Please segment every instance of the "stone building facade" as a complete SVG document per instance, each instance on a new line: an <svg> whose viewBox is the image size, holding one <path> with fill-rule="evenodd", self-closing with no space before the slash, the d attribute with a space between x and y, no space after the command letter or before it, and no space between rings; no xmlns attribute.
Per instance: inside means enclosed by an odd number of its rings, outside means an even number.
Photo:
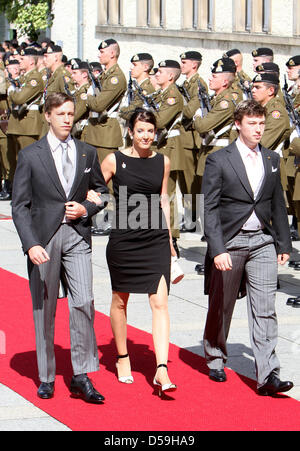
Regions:
<svg viewBox="0 0 300 451"><path fill-rule="evenodd" d="M204 78L209 77L211 64L230 48L239 48L244 55L244 70L253 76L251 51L258 47L270 47L274 50L276 63L281 67L282 76L285 70L285 64L289 57L300 53L300 0L295 0L53 0L53 11L55 18L50 37L63 45L64 52L69 58L78 56L91 61L97 60L99 41L112 37L120 43L121 50L120 63L125 72L129 71L131 56L138 52L148 52L152 54L156 63L164 59L179 59L179 55L187 49L200 51L203 56L203 63L200 71Z"/></svg>

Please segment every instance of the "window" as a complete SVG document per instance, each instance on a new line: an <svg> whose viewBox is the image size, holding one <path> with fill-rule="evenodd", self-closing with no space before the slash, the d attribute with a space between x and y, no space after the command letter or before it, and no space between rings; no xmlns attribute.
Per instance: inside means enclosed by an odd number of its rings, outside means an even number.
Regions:
<svg viewBox="0 0 300 451"><path fill-rule="evenodd" d="M137 26L153 28L165 27L165 0L137 0Z"/></svg>
<svg viewBox="0 0 300 451"><path fill-rule="evenodd" d="M183 20L183 29L208 30L213 30L214 26L214 0L182 0Z"/></svg>
<svg viewBox="0 0 300 451"><path fill-rule="evenodd" d="M99 24L104 25L122 25L122 9L123 5L122 4L122 0L99 0L99 9L98 7L99 15Z"/></svg>
<svg viewBox="0 0 300 451"><path fill-rule="evenodd" d="M243 31L261 33L269 33L271 30L271 0L234 0L234 8L235 16L234 20L235 24L235 31Z"/></svg>

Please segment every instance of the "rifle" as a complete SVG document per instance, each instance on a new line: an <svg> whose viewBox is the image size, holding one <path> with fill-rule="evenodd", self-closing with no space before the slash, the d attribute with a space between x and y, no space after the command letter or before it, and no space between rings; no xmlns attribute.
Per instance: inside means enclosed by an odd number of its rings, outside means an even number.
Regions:
<svg viewBox="0 0 300 451"><path fill-rule="evenodd" d="M284 75L284 80L285 82L283 88L283 93L286 107L292 126L293 124L297 133L298 137L300 137L300 118L299 114L295 108L294 107L292 99L289 93L288 92L288 85L286 75ZM300 157L295 157L295 164L298 165L300 164Z"/></svg>
<svg viewBox="0 0 300 451"><path fill-rule="evenodd" d="M134 81L133 79L133 86L135 89L138 95L144 103L145 107L149 109L153 109L154 111L158 111L159 109L159 107L155 102L151 94L146 95L144 94L142 89L135 79Z"/></svg>
<svg viewBox="0 0 300 451"><path fill-rule="evenodd" d="M64 86L65 93L69 96L73 98L74 104L76 103L75 101L75 97L74 92L73 94L70 90L67 82L65 76L63 76Z"/></svg>
<svg viewBox="0 0 300 451"><path fill-rule="evenodd" d="M128 87L127 92L128 90L128 105L130 105L133 100L134 97L133 92L133 81L131 71L129 71L129 76Z"/></svg>
<svg viewBox="0 0 300 451"><path fill-rule="evenodd" d="M198 94L202 111L203 115L203 118L210 110L211 112L212 107L211 105L209 96L205 88L202 84L199 78L198 80Z"/></svg>
<svg viewBox="0 0 300 451"><path fill-rule="evenodd" d="M89 61L87 59L88 68L88 72L93 88L94 91L94 95L96 95L100 92L102 91L102 86L100 81L98 77L94 77L96 76L93 74L92 68L90 65Z"/></svg>
<svg viewBox="0 0 300 451"><path fill-rule="evenodd" d="M242 90L244 95L245 95L247 100L253 100L252 92L251 87L251 85L244 79L242 77L240 74L241 73L237 73L239 80L239 85Z"/></svg>

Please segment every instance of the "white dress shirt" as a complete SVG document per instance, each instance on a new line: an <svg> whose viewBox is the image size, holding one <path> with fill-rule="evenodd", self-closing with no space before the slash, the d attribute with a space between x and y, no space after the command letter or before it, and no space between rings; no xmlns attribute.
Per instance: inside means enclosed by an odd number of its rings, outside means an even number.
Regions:
<svg viewBox="0 0 300 451"><path fill-rule="evenodd" d="M61 147L62 142L54 135L49 130L47 137L58 175L67 197L69 196L75 177L76 172L77 156L76 146L74 141L70 135L65 141L68 145L68 155L72 163L73 167L73 173L68 183L66 181L63 174L62 161L62 145ZM70 222L65 216L62 223Z"/></svg>
<svg viewBox="0 0 300 451"><path fill-rule="evenodd" d="M237 147L239 151L246 170L247 176L254 195L254 199L256 199L261 187L265 174L264 166L261 151L258 145L254 150L250 149L238 138L236 142ZM241 230L259 230L264 228L263 224L259 220L254 210L248 219L243 226ZM253 151L257 152L256 163L254 167L253 162L250 155Z"/></svg>

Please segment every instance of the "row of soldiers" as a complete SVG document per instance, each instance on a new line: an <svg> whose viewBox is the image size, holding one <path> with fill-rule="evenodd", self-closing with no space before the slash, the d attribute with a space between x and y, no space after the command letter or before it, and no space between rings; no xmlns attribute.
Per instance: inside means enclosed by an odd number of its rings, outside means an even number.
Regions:
<svg viewBox="0 0 300 451"><path fill-rule="evenodd" d="M180 55L181 63L168 59L161 61L155 70L152 56L147 53L138 53L131 58L131 70L128 82L118 63L120 48L115 39L106 39L99 44L99 66L75 58L64 64L62 48L51 42L43 51L33 45L22 49L18 55L11 55L5 59L0 72L0 109L1 119L0 141L3 188L0 199L4 200L10 197L14 171L19 150L39 139L47 133L48 127L43 114L43 105L47 96L52 92L64 92L74 97L76 107L73 134L78 138L96 147L100 162L110 153L130 144L126 132L126 123L136 107L145 107L154 112L157 120L158 133L154 145L156 150L168 156L171 162L169 193L171 200L171 222L174 245L180 233L176 219L176 184L184 197L185 221L181 228L188 230L194 227L199 213L197 196L201 191L201 183L207 155L227 145L237 137L233 117L236 105L245 98L252 98L266 107L267 112L265 132L262 139L262 145L281 154L282 182L286 195L289 212L295 219L295 227L300 233L300 139L297 109L300 105L299 84L300 55L291 58L286 62L288 78L294 85L281 91L279 79L279 68L273 61L273 51L267 48L259 48L252 52L254 67L257 74L253 80L242 70L242 53L237 49L230 50L213 64L208 86L198 73L203 58L198 51L188 51ZM176 83L182 74L187 79L180 86ZM103 233L95 229L94 234Z"/></svg>

